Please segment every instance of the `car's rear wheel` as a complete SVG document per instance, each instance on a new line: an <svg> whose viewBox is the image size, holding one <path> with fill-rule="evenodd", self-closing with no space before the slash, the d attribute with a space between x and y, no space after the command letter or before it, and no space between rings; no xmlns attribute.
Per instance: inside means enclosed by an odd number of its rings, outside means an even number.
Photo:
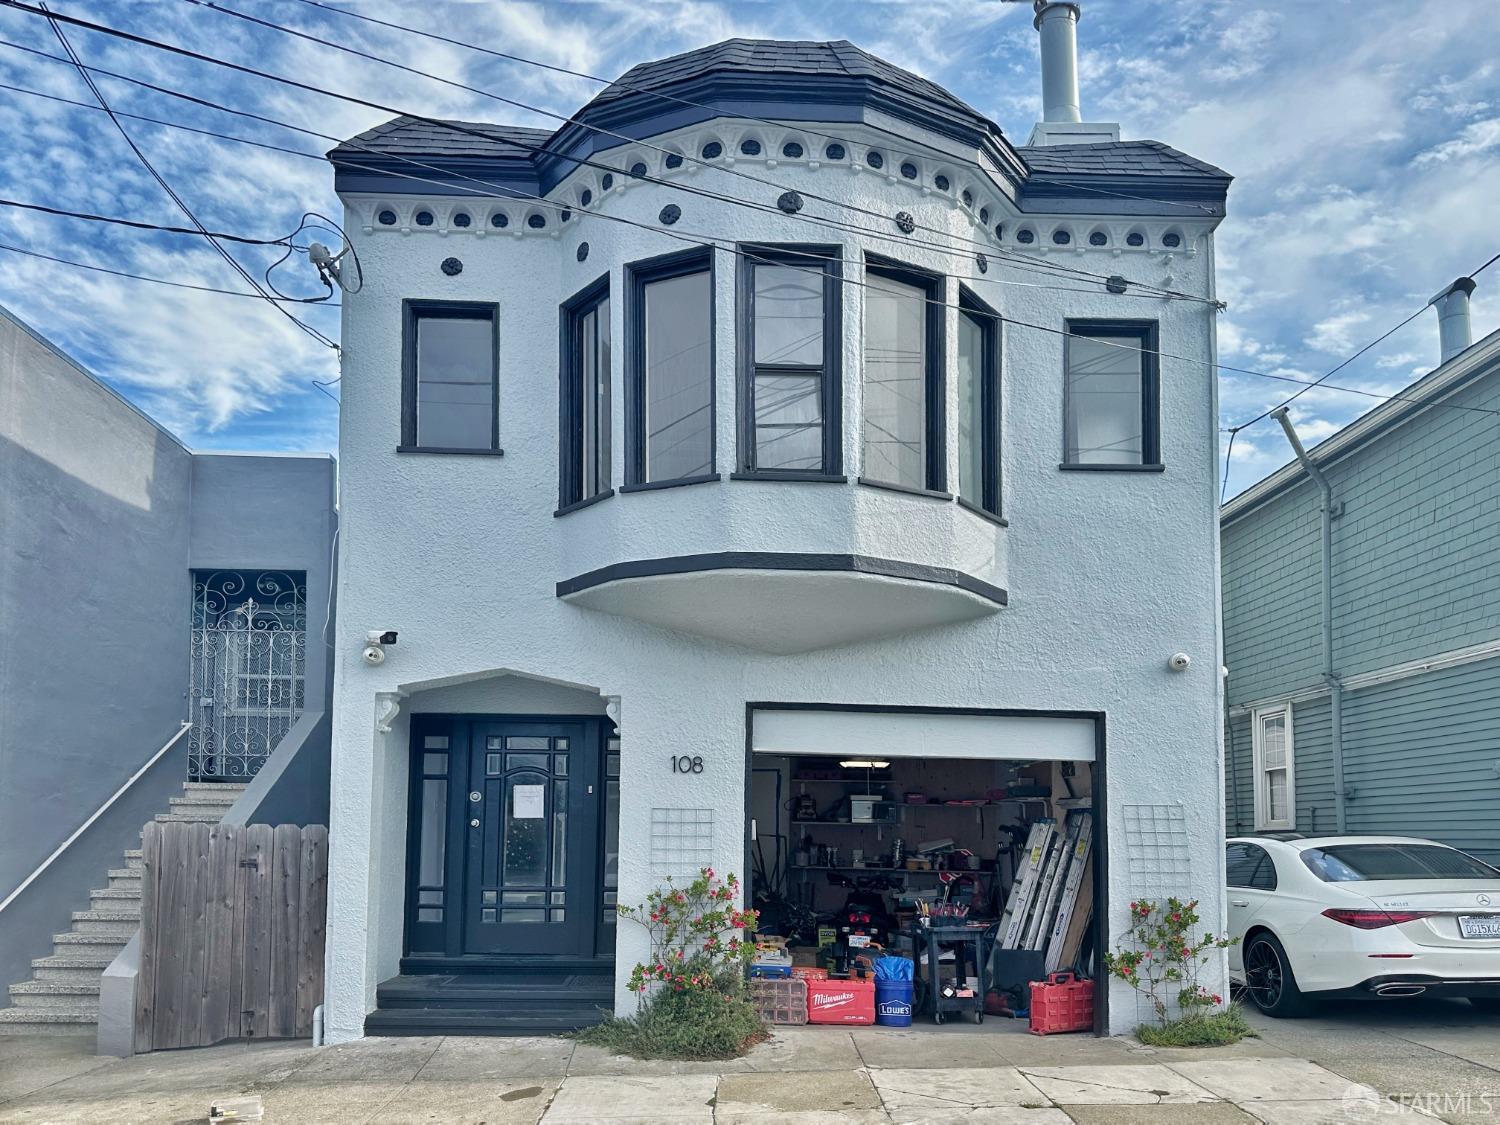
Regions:
<svg viewBox="0 0 1500 1125"><path fill-rule="evenodd" d="M1245 976L1245 992L1260 1011L1275 1018L1294 1018L1307 1014L1310 1004L1298 986L1288 958L1280 942L1271 934L1262 932L1254 935L1248 940L1243 951L1243 961Z"/></svg>
<svg viewBox="0 0 1500 1125"><path fill-rule="evenodd" d="M1500 1015L1500 997L1485 996L1483 997L1469 997L1468 1002L1478 1011L1488 1015Z"/></svg>

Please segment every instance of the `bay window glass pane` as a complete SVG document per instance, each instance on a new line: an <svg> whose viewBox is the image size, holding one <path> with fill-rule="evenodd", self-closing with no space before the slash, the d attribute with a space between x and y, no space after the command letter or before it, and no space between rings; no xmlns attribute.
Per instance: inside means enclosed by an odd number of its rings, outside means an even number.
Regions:
<svg viewBox="0 0 1500 1125"><path fill-rule="evenodd" d="M647 283L644 289L645 341L645 468L647 481L667 480L706 474L712 466L712 421L711 290L707 271Z"/></svg>
<svg viewBox="0 0 1500 1125"><path fill-rule="evenodd" d="M762 469L819 470L822 466L822 376L818 374L756 374L754 390L756 441L756 467Z"/></svg>
<svg viewBox="0 0 1500 1125"><path fill-rule="evenodd" d="M416 320L416 444L436 448L492 448L495 411L493 322L489 317L475 318L420 316Z"/></svg>
<svg viewBox="0 0 1500 1125"><path fill-rule="evenodd" d="M984 470L986 451L984 447L984 356L986 332L983 326L967 314L958 317L958 359L957 366L958 418L959 496L981 507L984 503Z"/></svg>
<svg viewBox="0 0 1500 1125"><path fill-rule="evenodd" d="M1141 339L1135 336L1070 336L1067 341L1065 461L1077 464L1143 464L1143 360Z"/></svg>
<svg viewBox="0 0 1500 1125"><path fill-rule="evenodd" d="M811 258L807 267L757 264L754 271L754 360L757 365L784 365L821 366L823 359L823 275L821 263Z"/></svg>
<svg viewBox="0 0 1500 1125"><path fill-rule="evenodd" d="M925 413L926 383L925 294L923 289L871 273L865 292L863 475L875 480L920 488L926 485Z"/></svg>
<svg viewBox="0 0 1500 1125"><path fill-rule="evenodd" d="M575 345L577 352L579 423L581 427L577 448L581 500L596 495L609 487L611 472L611 399L609 301L604 299L581 315L577 320Z"/></svg>
<svg viewBox="0 0 1500 1125"><path fill-rule="evenodd" d="M612 405L610 304L607 298L599 303L596 310L597 334L595 373L593 385L595 432L593 491L597 493L608 488L611 480L612 446Z"/></svg>

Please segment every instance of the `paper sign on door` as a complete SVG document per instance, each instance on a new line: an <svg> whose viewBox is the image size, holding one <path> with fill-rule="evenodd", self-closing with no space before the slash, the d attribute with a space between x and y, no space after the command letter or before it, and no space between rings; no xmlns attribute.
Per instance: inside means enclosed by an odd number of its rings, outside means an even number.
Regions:
<svg viewBox="0 0 1500 1125"><path fill-rule="evenodd" d="M544 819L544 803L545 785L516 785L513 790L512 819Z"/></svg>

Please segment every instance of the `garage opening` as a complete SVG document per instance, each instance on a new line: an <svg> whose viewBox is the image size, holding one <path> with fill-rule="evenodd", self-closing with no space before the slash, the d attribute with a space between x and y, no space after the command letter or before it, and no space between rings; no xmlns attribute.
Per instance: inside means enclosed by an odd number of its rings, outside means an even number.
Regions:
<svg viewBox="0 0 1500 1125"><path fill-rule="evenodd" d="M1026 1033L1032 1029L1032 984L1060 971L1094 983L1092 1019L1074 1018L1071 1029L1097 1032L1105 1026L1095 918L1103 916L1103 768L1097 715L768 705L749 708L748 866L761 937L751 974L759 980L805 981L807 1021ZM1049 992L1038 1018L1054 1020L1052 1000L1065 994ZM789 983L793 1020L804 986Z"/></svg>

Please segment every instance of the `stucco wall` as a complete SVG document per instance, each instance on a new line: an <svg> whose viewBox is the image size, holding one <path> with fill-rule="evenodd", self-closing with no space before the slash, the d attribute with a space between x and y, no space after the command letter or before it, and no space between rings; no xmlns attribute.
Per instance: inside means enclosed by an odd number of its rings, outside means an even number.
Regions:
<svg viewBox="0 0 1500 1125"><path fill-rule="evenodd" d="M359 229L367 200L349 218L366 280L344 303L341 463L343 470L327 1014L330 1039L353 1039L400 947L401 841L376 814L404 819L405 710L388 735L376 735L377 693L412 693L446 678L506 668L621 697L623 826L643 835L653 807L712 809L716 867L738 871L744 865L745 705L748 700L1099 710L1108 715L1111 871L1109 931L1123 931L1132 887L1123 811L1127 805L1180 805L1188 831L1193 875L1182 891L1202 898L1205 918L1221 917L1221 802L1214 383L1210 370L1214 313L1204 304L1110 295L1099 285L1035 288L1044 279L991 256L983 275L974 260L815 227L786 215L753 213L641 183L601 198L598 208L650 224L667 201L682 205L681 232L769 242L841 241L845 255L843 449L849 485L723 482L618 496L557 519L557 304L608 270L618 299L624 263L683 248L682 241L578 212L558 237ZM775 550L852 550L1001 574L1011 605L989 619L831 650L778 658L569 606L554 597L554 583L604 563L744 544ZM863 249L959 277L1006 315L1056 330L1003 329L1005 529L941 501L858 486ZM1062 472L1062 327L1066 316L1160 319L1162 350L1197 362L1163 361L1163 473ZM501 458L399 455L401 299L405 298L499 301ZM893 214L900 207L965 239L981 234L965 212L882 175L784 164L771 174L780 182ZM1152 254L1067 253L1066 262L1205 293L1211 289L1211 234L1199 228L1170 263ZM734 469L734 259L716 254L718 470ZM621 860L621 901L638 901L655 882L644 846L625 844ZM613 300L616 484L622 479L623 300ZM358 656L367 628L399 628L400 642L377 669ZM621 928L620 981L643 948L639 933ZM667 757L677 752L704 756L702 775L673 775ZM745 195L745 185L703 168L694 185ZM1128 991L1113 1003L1115 1031L1136 1022ZM1168 673L1165 660L1179 649L1194 657L1186 674ZM464 263L457 277L438 268L451 255ZM955 350L956 313L948 312L948 355ZM950 479L957 478L950 423Z"/></svg>

